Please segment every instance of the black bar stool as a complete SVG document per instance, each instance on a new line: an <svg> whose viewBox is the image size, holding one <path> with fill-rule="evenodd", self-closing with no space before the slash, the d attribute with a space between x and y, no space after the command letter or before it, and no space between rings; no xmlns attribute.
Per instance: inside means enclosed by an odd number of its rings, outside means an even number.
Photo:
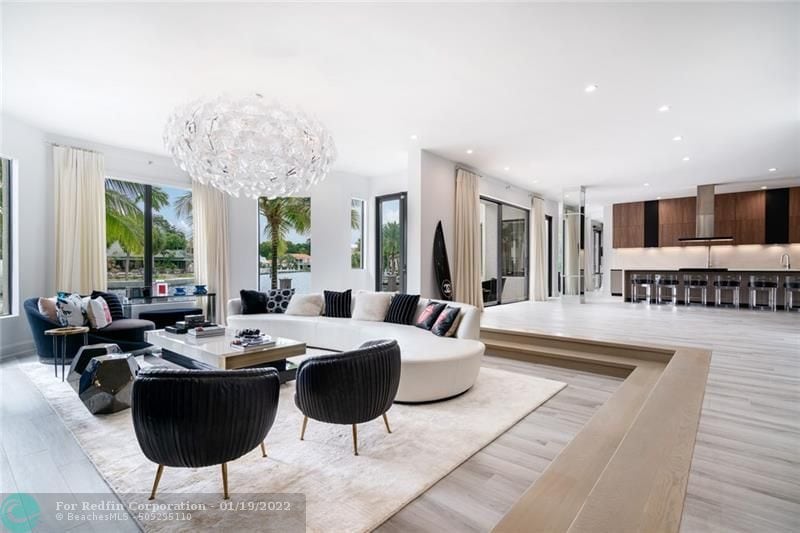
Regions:
<svg viewBox="0 0 800 533"><path fill-rule="evenodd" d="M700 290L701 302L703 306L707 306L707 297L708 281L707 276L698 274L687 274L683 276L684 288L684 302L687 306L691 304L692 290Z"/></svg>
<svg viewBox="0 0 800 533"><path fill-rule="evenodd" d="M785 291L784 300L784 309L788 311L796 310L800 311L800 304L796 308L793 304L793 296L795 292L800 293L800 276L786 276L784 280L784 287Z"/></svg>
<svg viewBox="0 0 800 533"><path fill-rule="evenodd" d="M638 288L644 288L646 300L649 303L651 299L651 291L655 280L653 275L649 274L631 274L631 303L637 303L640 301L638 295Z"/></svg>
<svg viewBox="0 0 800 533"><path fill-rule="evenodd" d="M777 276L751 275L749 283L749 304L751 309L768 309L773 311L777 311L777 293L779 284ZM767 292L767 304L758 304L758 292Z"/></svg>
<svg viewBox="0 0 800 533"><path fill-rule="evenodd" d="M672 305L677 305L677 297L679 282L678 278L672 274L656 275L656 300L658 304L662 304L662 299L663 289L668 289L671 295Z"/></svg>
<svg viewBox="0 0 800 533"><path fill-rule="evenodd" d="M731 292L732 305L738 309L740 304L740 298L741 276L734 274L719 274L713 284L715 289L715 306L722 306L722 293L727 290Z"/></svg>

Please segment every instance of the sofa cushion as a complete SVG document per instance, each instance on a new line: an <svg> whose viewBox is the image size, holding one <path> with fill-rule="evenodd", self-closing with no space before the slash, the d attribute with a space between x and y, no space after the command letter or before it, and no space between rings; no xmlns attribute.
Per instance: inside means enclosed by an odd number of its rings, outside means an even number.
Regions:
<svg viewBox="0 0 800 533"><path fill-rule="evenodd" d="M407 325L411 325L415 314L420 297L420 295L400 294L396 294L392 299L384 319L384 322Z"/></svg>
<svg viewBox="0 0 800 533"><path fill-rule="evenodd" d="M351 318L358 320L375 321L384 321L391 303L393 294L391 293L364 291L360 291L356 294L354 311Z"/></svg>
<svg viewBox="0 0 800 533"><path fill-rule="evenodd" d="M459 307L448 306L440 313L431 329L431 332L436 335L442 337L452 337L457 329L461 311Z"/></svg>
<svg viewBox="0 0 800 533"><path fill-rule="evenodd" d="M324 315L328 317L343 318L351 318L351 288L343 292L324 291L324 301L325 299Z"/></svg>
<svg viewBox="0 0 800 533"><path fill-rule="evenodd" d="M58 298L57 305L60 312L64 317L66 321L66 325L73 326L83 326L86 322L84 304L80 295L76 294L61 294Z"/></svg>
<svg viewBox="0 0 800 533"><path fill-rule="evenodd" d="M316 293L312 294L294 294L289 301L285 314L297 316L319 316L322 312L324 304L324 300L321 294Z"/></svg>
<svg viewBox="0 0 800 533"><path fill-rule="evenodd" d="M267 312L267 296L265 293L253 290L240 290L240 294L242 310L242 314L248 315L249 314L261 314Z"/></svg>
<svg viewBox="0 0 800 533"><path fill-rule="evenodd" d="M38 310L41 314L45 316L50 320L56 322L60 322L59 317L59 310L57 304L57 298L48 298L40 297L37 304Z"/></svg>
<svg viewBox="0 0 800 533"><path fill-rule="evenodd" d="M113 322L109 307L104 298L100 296L96 298L88 300L86 308L88 320L91 327L95 329L101 329L106 327Z"/></svg>
<svg viewBox="0 0 800 533"><path fill-rule="evenodd" d="M110 292L92 291L90 298L94 299L101 297L104 299L108 306L111 316L112 321L115 320L119 320L125 318L122 303L118 295Z"/></svg>
<svg viewBox="0 0 800 533"><path fill-rule="evenodd" d="M446 304L438 302L429 302L415 323L415 326L422 329L429 330L433 327L439 315L447 306Z"/></svg>

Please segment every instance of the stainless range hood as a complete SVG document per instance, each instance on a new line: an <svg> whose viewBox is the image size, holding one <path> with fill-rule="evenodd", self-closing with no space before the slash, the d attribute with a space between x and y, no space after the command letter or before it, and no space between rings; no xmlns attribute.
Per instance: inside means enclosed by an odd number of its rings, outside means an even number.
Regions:
<svg viewBox="0 0 800 533"><path fill-rule="evenodd" d="M733 236L720 236L714 235L715 221L714 210L715 212L715 185L702 185L697 187L696 208L696 235L678 238L678 242L695 243L707 243L705 244L734 241Z"/></svg>

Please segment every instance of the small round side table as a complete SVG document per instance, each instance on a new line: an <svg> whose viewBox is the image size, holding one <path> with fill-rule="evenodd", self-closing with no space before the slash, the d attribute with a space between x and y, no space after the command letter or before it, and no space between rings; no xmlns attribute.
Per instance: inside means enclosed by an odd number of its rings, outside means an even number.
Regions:
<svg viewBox="0 0 800 533"><path fill-rule="evenodd" d="M82 326L68 326L47 330L44 335L53 336L53 350L54 368L55 376L58 377L58 364L59 344L61 347L61 361L62 381L65 381L65 364L67 344L67 336L83 334L83 345L87 345L89 328ZM57 341L61 339L60 343Z"/></svg>

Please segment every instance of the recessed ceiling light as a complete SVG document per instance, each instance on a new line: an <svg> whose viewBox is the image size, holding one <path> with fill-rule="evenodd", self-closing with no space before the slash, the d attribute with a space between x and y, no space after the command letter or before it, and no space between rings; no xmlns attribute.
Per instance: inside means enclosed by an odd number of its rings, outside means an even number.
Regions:
<svg viewBox="0 0 800 533"><path fill-rule="evenodd" d="M504 167L504 171L506 171L506 172L510 170L510 168L511 167L508 166Z"/></svg>
<svg viewBox="0 0 800 533"><path fill-rule="evenodd" d="M657 196L656 198L657 200L661 200L662 198L661 196Z"/></svg>
<svg viewBox="0 0 800 533"><path fill-rule="evenodd" d="M766 190L767 188L767 186L761 186L762 191L763 190Z"/></svg>
<svg viewBox="0 0 800 533"><path fill-rule="evenodd" d="M537 179L535 180L533 180L533 184L536 184L540 181Z"/></svg>
<svg viewBox="0 0 800 533"><path fill-rule="evenodd" d="M585 92L587 93L591 93L595 92L598 88L599 87L595 84L590 84L585 87Z"/></svg>
<svg viewBox="0 0 800 533"><path fill-rule="evenodd" d="M670 106L668 105L663 105L658 108L658 109L659 112L664 113L662 112L667 112L670 110Z"/></svg>
<svg viewBox="0 0 800 533"><path fill-rule="evenodd" d="M418 138L419 137L415 134L411 134L413 135L410 135L410 139L413 140L417 140Z"/></svg>
<svg viewBox="0 0 800 533"><path fill-rule="evenodd" d="M777 170L777 168L773 167L768 169L769 172L776 172Z"/></svg>
<svg viewBox="0 0 800 533"><path fill-rule="evenodd" d="M473 149L467 149L466 152L467 154L471 154L473 153Z"/></svg>
<svg viewBox="0 0 800 533"><path fill-rule="evenodd" d="M648 183L644 183L643 185L644 187L648 187L651 185Z"/></svg>
<svg viewBox="0 0 800 533"><path fill-rule="evenodd" d="M683 139L683 137L679 135L675 136L674 136L672 140L675 141L682 141Z"/></svg>
<svg viewBox="0 0 800 533"><path fill-rule="evenodd" d="M685 156L681 159L684 161L689 161L690 159L690 157L689 156Z"/></svg>

